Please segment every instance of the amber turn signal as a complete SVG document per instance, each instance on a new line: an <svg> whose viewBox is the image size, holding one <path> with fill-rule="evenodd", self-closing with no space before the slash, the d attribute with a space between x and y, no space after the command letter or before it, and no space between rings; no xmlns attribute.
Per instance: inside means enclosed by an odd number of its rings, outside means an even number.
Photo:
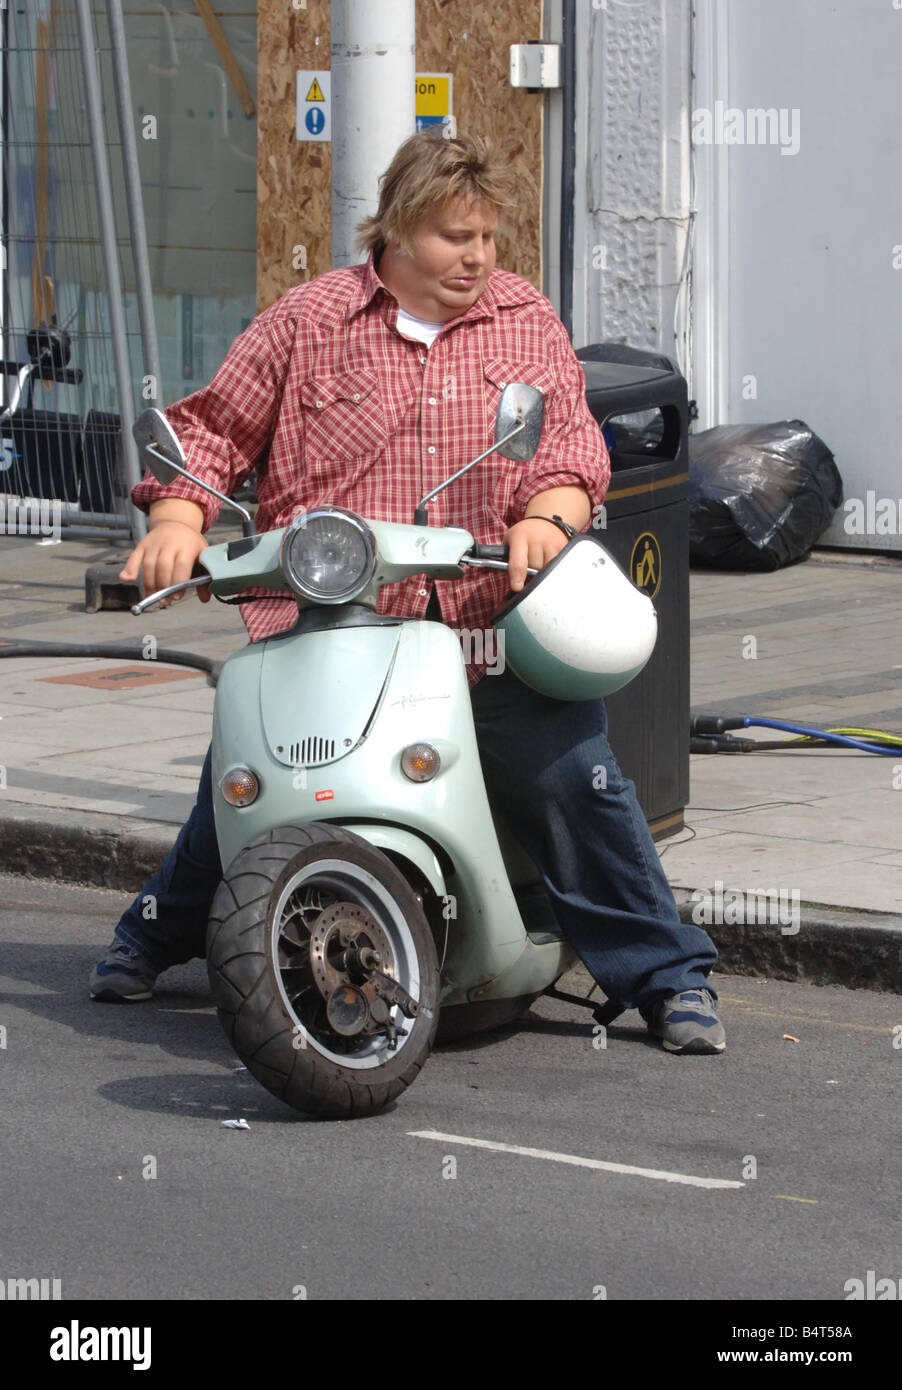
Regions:
<svg viewBox="0 0 902 1390"><path fill-rule="evenodd" d="M244 807L250 805L256 800L260 789L259 780L254 772L248 768L238 766L227 771L221 779L219 785L222 796L229 805L237 807Z"/></svg>
<svg viewBox="0 0 902 1390"><path fill-rule="evenodd" d="M440 757L438 751L429 744L420 742L410 745L403 750L401 757L401 767L403 772L408 779L415 782L424 782L434 778L440 767Z"/></svg>

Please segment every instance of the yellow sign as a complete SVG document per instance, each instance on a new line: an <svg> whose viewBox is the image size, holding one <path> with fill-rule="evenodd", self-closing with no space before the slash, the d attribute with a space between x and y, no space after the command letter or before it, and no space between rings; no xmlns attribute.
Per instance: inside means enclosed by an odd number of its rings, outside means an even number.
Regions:
<svg viewBox="0 0 902 1390"><path fill-rule="evenodd" d="M308 91L305 100L308 102L324 102L325 98L317 78L314 78Z"/></svg>
<svg viewBox="0 0 902 1390"><path fill-rule="evenodd" d="M654 599L660 586L662 574L662 558L659 542L653 533L647 531L640 534L633 547L630 560L630 575L632 582L650 598Z"/></svg>
<svg viewBox="0 0 902 1390"><path fill-rule="evenodd" d="M415 117L444 117L450 115L452 109L451 102L452 74L424 73L415 75Z"/></svg>

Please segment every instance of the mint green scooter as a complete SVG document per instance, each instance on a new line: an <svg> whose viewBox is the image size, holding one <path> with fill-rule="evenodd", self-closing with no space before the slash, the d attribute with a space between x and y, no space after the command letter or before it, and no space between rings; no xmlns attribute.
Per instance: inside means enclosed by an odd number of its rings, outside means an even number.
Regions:
<svg viewBox="0 0 902 1390"><path fill-rule="evenodd" d="M209 977L220 1020L240 1059L268 1090L298 1110L336 1118L373 1114L409 1087L430 1053L441 1017L443 1038L471 1032L513 1019L550 987L572 963L536 868L494 820L483 781L459 636L441 623L378 615L380 586L415 574L445 580L463 577L468 566L507 568L504 548L478 545L467 530L426 525L428 499L492 452L524 462L538 449L544 406L540 391L514 382L502 392L493 445L421 500L414 525L367 521L341 508L321 507L279 530L256 536L245 509L216 493L244 516L244 538L204 549L191 580L154 593L133 608L136 615L175 591L209 584L214 596L235 596L256 585L294 592L298 621L289 631L239 649L224 662L216 689L212 753L215 821L224 875L212 907L207 940ZM189 474L183 452L165 416L151 409L139 417L134 434L151 469L164 485Z"/></svg>

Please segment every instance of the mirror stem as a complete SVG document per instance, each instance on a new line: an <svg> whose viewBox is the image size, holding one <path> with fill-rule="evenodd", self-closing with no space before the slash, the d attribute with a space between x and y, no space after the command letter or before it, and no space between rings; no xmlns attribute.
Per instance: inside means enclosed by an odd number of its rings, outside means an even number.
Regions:
<svg viewBox="0 0 902 1390"><path fill-rule="evenodd" d="M500 439L494 441L491 446L454 473L425 495L420 501L415 512L414 525L428 525L428 515L425 504L431 500L440 492L473 467L522 432L526 427L526 421L522 421Z"/></svg>
<svg viewBox="0 0 902 1390"><path fill-rule="evenodd" d="M162 452L151 443L145 446L147 452L160 460L176 472L214 496L224 505L238 512L243 518L243 535L256 535L253 517L245 508L210 485L201 481ZM246 529L249 525L250 530Z"/></svg>

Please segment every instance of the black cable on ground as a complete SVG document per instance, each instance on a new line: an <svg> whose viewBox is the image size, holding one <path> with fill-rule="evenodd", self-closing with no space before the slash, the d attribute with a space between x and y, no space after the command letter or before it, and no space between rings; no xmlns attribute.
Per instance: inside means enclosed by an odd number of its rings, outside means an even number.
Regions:
<svg viewBox="0 0 902 1390"><path fill-rule="evenodd" d="M887 732L847 727L826 729L758 716L733 716L699 715L690 721L690 753L742 753L812 748L846 748L886 756L899 756L902 752L902 735ZM794 734L795 738L764 741L735 738L728 730L750 727L763 727Z"/></svg>
<svg viewBox="0 0 902 1390"><path fill-rule="evenodd" d="M59 642L3 642L0 646L0 658L49 657L128 659L150 664L172 664L190 667L203 671L207 675L209 684L215 686L222 663L199 655L174 649L158 648L153 658L148 658L145 645L139 644L118 645L109 643L76 644Z"/></svg>

